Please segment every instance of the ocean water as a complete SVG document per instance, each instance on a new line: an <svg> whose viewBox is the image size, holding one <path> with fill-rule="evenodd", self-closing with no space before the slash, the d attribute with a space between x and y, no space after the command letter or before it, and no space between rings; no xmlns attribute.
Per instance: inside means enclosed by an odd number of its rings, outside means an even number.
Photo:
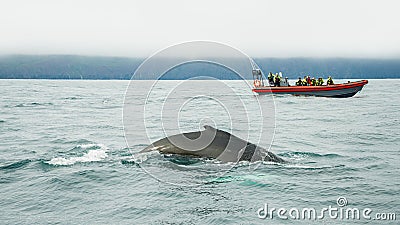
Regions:
<svg viewBox="0 0 400 225"><path fill-rule="evenodd" d="M354 97L344 99L286 96L274 96L276 125L271 151L287 161L283 164L263 163L254 168L250 164L226 165L212 160L160 155L156 153L147 154L143 157L134 155L149 144L138 138L133 146L128 147L125 140L122 111L124 96L128 81L42 80L0 80L0 224L7 224L181 224L262 224L321 223L330 224L371 223L397 224L400 219L400 146L400 95L398 91L400 80L370 80L368 85ZM268 209L315 208L317 212L326 207L371 209L370 218L350 219L331 218L326 213L324 218L316 220L281 218L275 213L273 218L259 219L260 210L267 204ZM155 168L162 172L161 178L179 180L180 175L185 182L192 180L205 182L198 185L188 186L169 184L153 177L143 168ZM250 91L243 89L243 96L250 101L271 101L269 96L253 96ZM216 178L208 175L208 168L220 168L231 167L229 171ZM377 213L395 214L398 220L374 220ZM151 136L155 139L164 138L153 126ZM162 81L161 90L180 81ZM239 81L226 81L230 86L240 88ZM184 116L195 118L197 114L186 110ZM193 121L193 126L187 125L188 131L198 127L198 121ZM347 205L338 205L338 199L347 201ZM210 81L202 81L202 87L206 87ZM246 127L236 132L246 132ZM262 141L259 145L270 145ZM137 135L143 131L137 129Z"/></svg>

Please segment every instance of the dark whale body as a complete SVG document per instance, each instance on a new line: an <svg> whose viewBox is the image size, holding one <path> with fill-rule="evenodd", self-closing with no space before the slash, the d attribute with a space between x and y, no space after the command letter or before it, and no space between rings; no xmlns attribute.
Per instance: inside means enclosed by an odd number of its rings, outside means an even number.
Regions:
<svg viewBox="0 0 400 225"><path fill-rule="evenodd" d="M201 131L179 134L164 138L153 143L140 152L158 151L165 154L175 154L192 156L196 157L213 158L217 159L223 162L229 162L248 161L252 162L259 161L268 161L282 163L284 160L263 148L239 138L227 132L216 129L210 126L204 126L205 130Z"/></svg>

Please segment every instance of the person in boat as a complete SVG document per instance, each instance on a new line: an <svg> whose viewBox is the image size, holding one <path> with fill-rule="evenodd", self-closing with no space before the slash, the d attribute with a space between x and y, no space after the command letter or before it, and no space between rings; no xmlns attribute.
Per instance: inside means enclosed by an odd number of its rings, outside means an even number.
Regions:
<svg viewBox="0 0 400 225"><path fill-rule="evenodd" d="M316 86L317 82L315 78L316 77L312 77L311 82L311 86Z"/></svg>
<svg viewBox="0 0 400 225"><path fill-rule="evenodd" d="M298 81L295 83L297 87L298 86L302 86L302 82L301 77L298 77Z"/></svg>
<svg viewBox="0 0 400 225"><path fill-rule="evenodd" d="M268 80L270 85L274 84L274 77L272 73L273 72L269 72L268 76Z"/></svg>
<svg viewBox="0 0 400 225"><path fill-rule="evenodd" d="M324 81L322 77L319 77L317 81L317 86L322 86L324 83Z"/></svg>
<svg viewBox="0 0 400 225"><path fill-rule="evenodd" d="M274 81L274 86L278 86L279 88L280 84L281 78L277 72L275 75L275 80L274 78L275 83Z"/></svg>
<svg viewBox="0 0 400 225"><path fill-rule="evenodd" d="M307 82L307 86L311 86L311 80L310 76L307 76L306 80Z"/></svg>
<svg viewBox="0 0 400 225"><path fill-rule="evenodd" d="M307 76L304 76L304 77L302 81L302 86L307 86L308 85L307 80Z"/></svg>
<svg viewBox="0 0 400 225"><path fill-rule="evenodd" d="M331 76L329 76L327 80L327 85L334 85L334 83Z"/></svg>

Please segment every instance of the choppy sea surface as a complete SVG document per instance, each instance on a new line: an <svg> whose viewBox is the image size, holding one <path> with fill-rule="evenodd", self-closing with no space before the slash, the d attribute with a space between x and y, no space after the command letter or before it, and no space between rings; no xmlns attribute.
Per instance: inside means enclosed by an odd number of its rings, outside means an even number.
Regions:
<svg viewBox="0 0 400 225"><path fill-rule="evenodd" d="M227 173L217 179L207 180L207 167L225 166L211 160L181 158L153 153L137 160L131 156L145 147L148 143L138 141L137 145L128 147L125 141L122 114L122 105L128 81L34 80L0 80L0 224L46 224L269 224L314 223L315 220L280 218L275 211L274 218L259 219L260 209L268 205L268 209L315 208L317 212L329 207L371 209L370 218L351 219L326 217L315 221L324 224L375 223L397 224L400 219L400 91L400 80L370 80L368 85L354 97L343 99L292 96L288 95L274 97L276 113L276 129L271 151L286 160L284 164L264 163L252 170L247 163L237 164ZM189 187L170 184L159 181L142 169L147 166L156 167L163 171L163 177L176 176L182 168L205 180L204 184ZM377 213L396 214L397 220L375 220ZM266 96L255 96L248 90L243 90L248 99L269 100ZM239 81L226 81L230 86L240 88ZM161 81L165 88L179 81ZM338 205L337 198L348 202L344 205ZM205 88L212 81L202 81Z"/></svg>

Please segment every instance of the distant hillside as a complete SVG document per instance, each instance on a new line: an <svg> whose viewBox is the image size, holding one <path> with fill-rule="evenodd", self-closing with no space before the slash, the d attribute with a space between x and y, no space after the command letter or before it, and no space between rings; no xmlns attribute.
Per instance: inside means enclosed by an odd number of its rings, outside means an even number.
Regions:
<svg viewBox="0 0 400 225"><path fill-rule="evenodd" d="M0 79L130 79L134 71L144 59L136 58L112 57L98 57L63 55L33 56L20 55L15 55L11 56L0 56ZM284 75L292 79L297 77L306 75L317 76L326 76L331 75L335 78L364 78L368 79L373 78L400 78L400 59L385 60L375 59L355 59L333 58L322 59L302 58L258 58L254 60L260 66L264 73L282 71ZM223 68L213 65L198 64L186 65L173 69L162 78L165 79L185 79L194 76L212 76L219 79L237 79L237 76ZM250 72L247 78L251 79Z"/></svg>
<svg viewBox="0 0 400 225"><path fill-rule="evenodd" d="M306 75L319 76L321 75L325 77L331 75L336 78L350 79L353 78L363 78L368 79L379 78L400 78L400 59L392 59L388 60L380 59L355 59L333 58L322 59L300 58L279 59L273 58L264 58L260 59L255 59L256 63L260 66L263 72L272 71L282 71L287 76L292 79L297 77Z"/></svg>
<svg viewBox="0 0 400 225"><path fill-rule="evenodd" d="M114 57L96 57L82 56L60 55L36 56L24 56L17 55L15 56L0 56L0 78L35 79L130 79L131 75L140 64L143 59Z"/></svg>

